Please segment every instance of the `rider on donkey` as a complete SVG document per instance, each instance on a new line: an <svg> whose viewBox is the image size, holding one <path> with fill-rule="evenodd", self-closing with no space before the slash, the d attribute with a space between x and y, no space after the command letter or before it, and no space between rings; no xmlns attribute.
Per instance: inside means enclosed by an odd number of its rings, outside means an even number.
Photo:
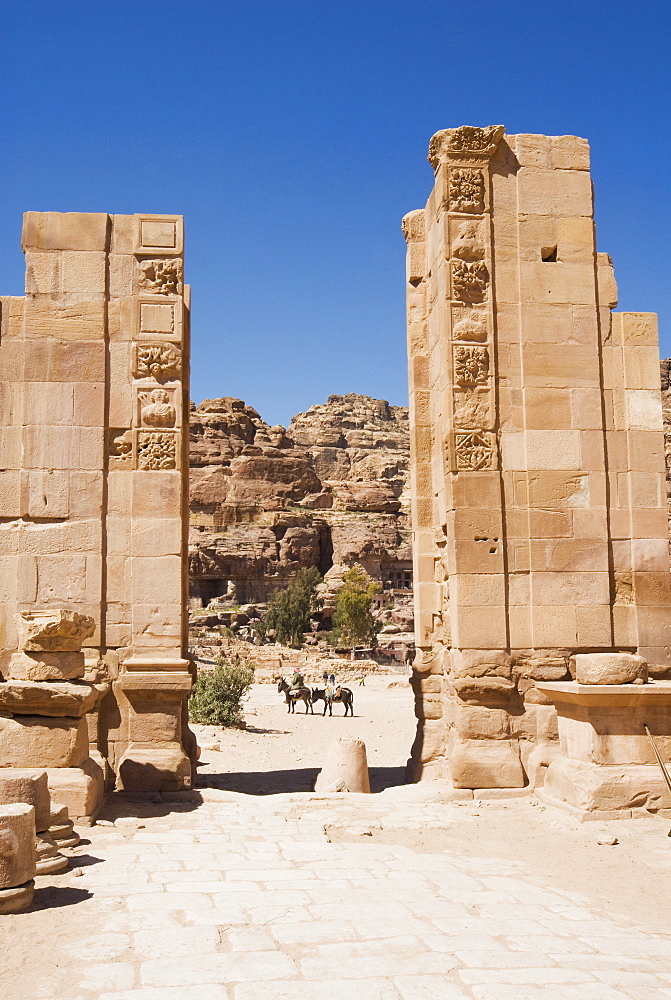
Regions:
<svg viewBox="0 0 671 1000"><path fill-rule="evenodd" d="M297 666L296 668L291 681L291 691L299 691L305 689L305 684L304 679Z"/></svg>

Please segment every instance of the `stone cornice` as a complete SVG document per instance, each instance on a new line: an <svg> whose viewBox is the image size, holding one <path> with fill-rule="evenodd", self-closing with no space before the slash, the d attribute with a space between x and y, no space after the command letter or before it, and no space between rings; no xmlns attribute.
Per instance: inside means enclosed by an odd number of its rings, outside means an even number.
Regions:
<svg viewBox="0 0 671 1000"><path fill-rule="evenodd" d="M478 157L489 158L496 150L500 140L504 133L505 127L500 125L483 128L465 125L457 128L441 130L432 137L429 144L428 159L435 170L443 158L450 157Z"/></svg>

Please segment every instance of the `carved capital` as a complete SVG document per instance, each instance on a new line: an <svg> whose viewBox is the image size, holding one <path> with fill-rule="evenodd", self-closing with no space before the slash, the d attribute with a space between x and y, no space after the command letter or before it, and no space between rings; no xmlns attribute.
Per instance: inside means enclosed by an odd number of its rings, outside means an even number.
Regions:
<svg viewBox="0 0 671 1000"><path fill-rule="evenodd" d="M24 651L79 651L84 640L93 634L95 627L94 619L77 612L63 609L55 610L48 609L22 613L16 616L20 645Z"/></svg>
<svg viewBox="0 0 671 1000"><path fill-rule="evenodd" d="M489 157L494 153L505 130L504 126L499 125L483 128L472 126L463 126L453 129L446 129L438 132L430 139L428 158L435 170L443 158L452 157Z"/></svg>

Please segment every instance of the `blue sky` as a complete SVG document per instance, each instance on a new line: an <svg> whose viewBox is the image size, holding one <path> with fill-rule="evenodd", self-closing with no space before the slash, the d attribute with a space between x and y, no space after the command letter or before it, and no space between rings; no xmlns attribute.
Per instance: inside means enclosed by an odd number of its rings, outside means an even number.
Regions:
<svg viewBox="0 0 671 1000"><path fill-rule="evenodd" d="M193 290L192 397L240 396L272 423L287 423L291 416L332 393L363 392L400 404L406 403L403 214L424 204L433 182L425 151L432 133L459 124L504 123L508 132L574 133L590 139L599 249L613 255L622 309L659 312L662 354L671 354L671 261L669 48L671 7L667 2L573 2L341 0L331 3L314 0L181 0L3 0L0 4L2 141L0 157L0 292L22 295L21 214L26 210L182 213L186 221L186 276Z"/></svg>

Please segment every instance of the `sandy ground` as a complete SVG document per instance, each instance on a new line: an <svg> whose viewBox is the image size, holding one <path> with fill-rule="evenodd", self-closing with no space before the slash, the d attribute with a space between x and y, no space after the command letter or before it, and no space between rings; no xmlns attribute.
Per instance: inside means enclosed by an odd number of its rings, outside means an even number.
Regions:
<svg viewBox="0 0 671 1000"><path fill-rule="evenodd" d="M396 676L375 678L355 690L355 717L289 714L273 686L255 686L247 706L247 731L197 727L203 747L197 791L137 798L112 795L95 827L85 830L66 873L37 878L34 904L25 912L0 918L0 997L4 1000L342 1000L354 992L360 1000L653 1000L671 997L671 937L668 933L671 891L671 820L658 817L601 824L583 823L534 799L455 801L451 789L439 782L403 785L404 766L415 728L408 682ZM331 739L347 733L366 741L376 795L308 794Z"/></svg>
<svg viewBox="0 0 671 1000"><path fill-rule="evenodd" d="M377 809L373 798L362 829L359 804L350 811L345 801L324 824L330 840L337 842L367 841L400 845L421 852L447 851L463 856L523 861L538 878L587 895L599 912L617 911L634 917L652 930L666 929L671 911L671 820L659 817L607 823L580 823L567 813L538 803L533 796L507 801L452 802L445 798L445 824L409 829L389 817L389 801L417 794L431 796L437 792L428 785L405 787L405 766L415 732L413 697L407 678L394 674L367 678L365 688L353 684L355 717L344 718L342 705L334 706L333 716L322 717L323 703L314 705L315 714L306 716L302 705L291 715L274 685L254 685L245 708L247 730L195 726L202 749L198 781L201 786L258 795L311 791L331 740L346 735L361 738L366 743L372 792L384 792Z"/></svg>
<svg viewBox="0 0 671 1000"><path fill-rule="evenodd" d="M330 743L341 736L358 737L365 742L373 792L404 782L405 767L415 733L413 698L407 677L397 674L368 676L364 687L354 683L349 686L354 694L354 717L344 717L343 705L334 704L332 716L323 716L323 702L315 703L314 714L306 714L303 704L288 714L284 697L278 693L274 684L255 684L245 705L246 730L194 725L202 751L198 770L200 782L209 786L252 794L265 794L312 790Z"/></svg>

